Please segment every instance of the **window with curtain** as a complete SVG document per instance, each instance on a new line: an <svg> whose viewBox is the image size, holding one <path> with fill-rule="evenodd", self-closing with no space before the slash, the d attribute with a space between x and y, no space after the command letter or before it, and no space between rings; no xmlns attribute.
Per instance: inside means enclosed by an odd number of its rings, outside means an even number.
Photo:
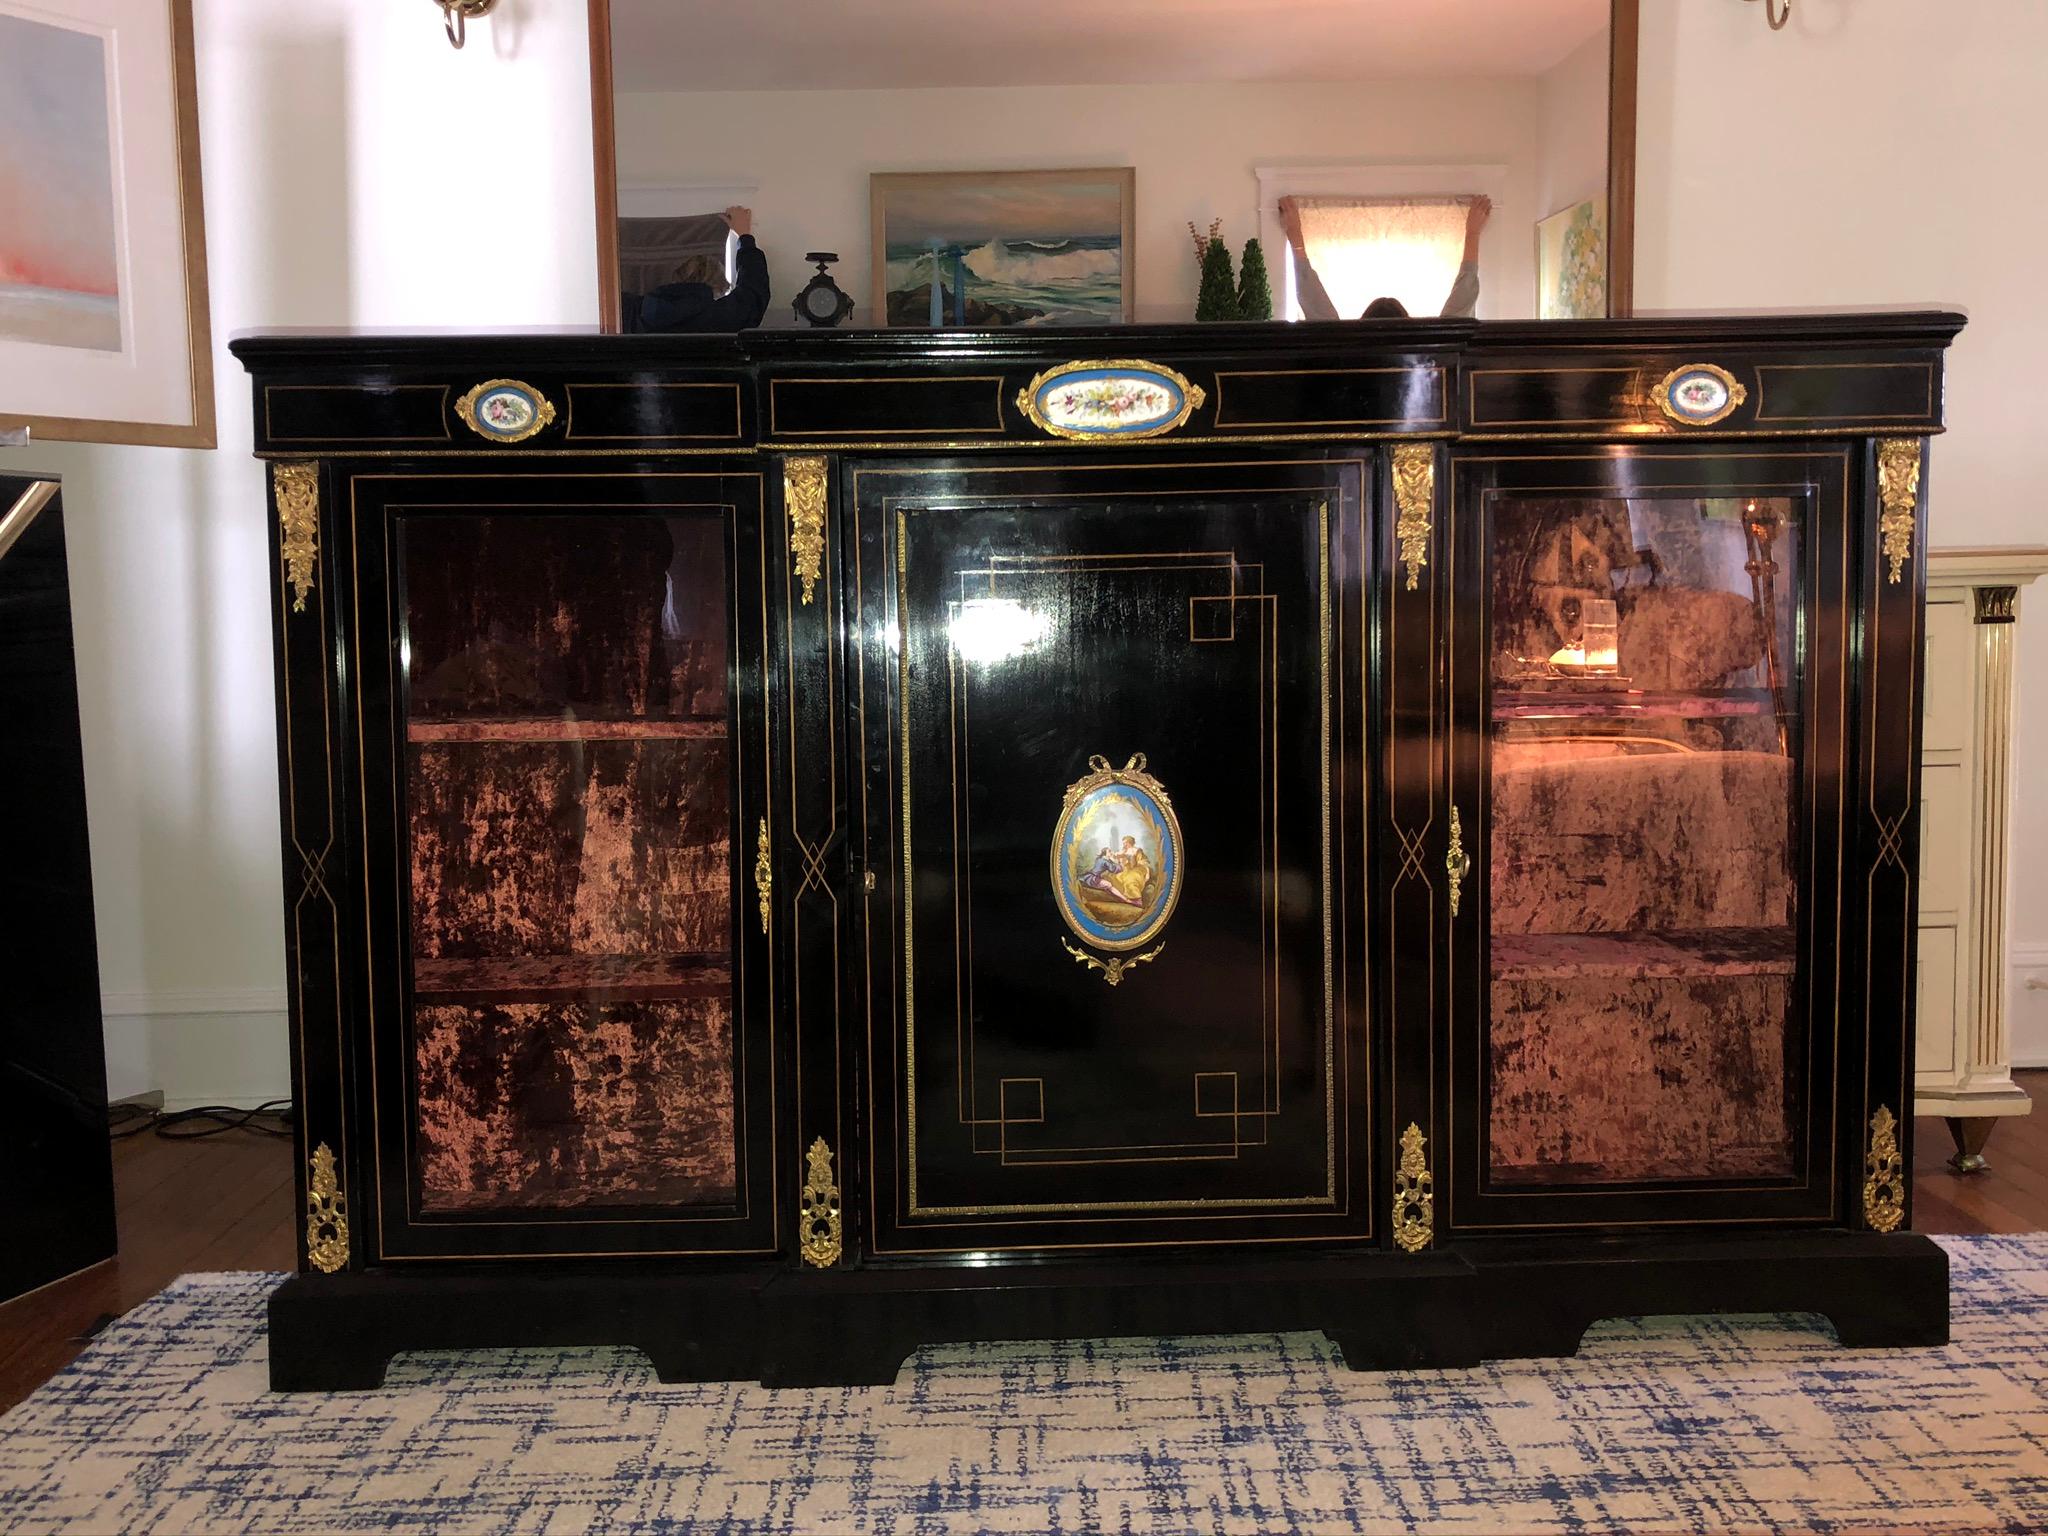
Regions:
<svg viewBox="0 0 2048 1536"><path fill-rule="evenodd" d="M1469 197L1348 198L1298 197L1304 249L1339 318L1357 318L1374 298L1396 298L1415 316L1439 315L1456 279L1462 255ZM1287 307L1289 320L1304 318L1290 250Z"/></svg>

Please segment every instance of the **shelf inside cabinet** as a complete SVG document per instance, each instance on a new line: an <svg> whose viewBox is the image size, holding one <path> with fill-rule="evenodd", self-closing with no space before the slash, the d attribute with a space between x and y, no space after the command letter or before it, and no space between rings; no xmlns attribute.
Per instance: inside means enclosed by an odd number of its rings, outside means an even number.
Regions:
<svg viewBox="0 0 2048 1536"><path fill-rule="evenodd" d="M1708 977L1790 976L1796 969L1795 935L1790 927L1731 927L1710 929L1580 933L1495 934L1492 939L1492 978L1497 981L1548 981L1590 978L1689 979Z"/></svg>
<svg viewBox="0 0 2048 1536"><path fill-rule="evenodd" d="M582 999L643 1001L727 996L731 989L730 955L720 952L660 955L551 955L474 958L416 958L413 963L415 1000L424 1003L457 1002L558 1002Z"/></svg>
<svg viewBox="0 0 2048 1536"><path fill-rule="evenodd" d="M1790 711L1781 709L1775 692L1768 688L1736 688L1705 691L1664 691L1562 687L1523 689L1497 689L1492 693L1491 712L1493 720L1677 718L1702 719L1748 716L1789 716Z"/></svg>
<svg viewBox="0 0 2048 1536"><path fill-rule="evenodd" d="M541 744L605 741L686 740L724 740L729 732L724 715L684 717L570 718L559 716L530 716L415 719L407 721L407 741L416 744L502 743Z"/></svg>

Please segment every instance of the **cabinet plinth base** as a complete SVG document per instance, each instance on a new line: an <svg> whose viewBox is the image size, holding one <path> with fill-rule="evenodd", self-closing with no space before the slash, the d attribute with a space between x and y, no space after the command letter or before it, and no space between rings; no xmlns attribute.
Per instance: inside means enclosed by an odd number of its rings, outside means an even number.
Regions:
<svg viewBox="0 0 2048 1536"><path fill-rule="evenodd" d="M1592 1323L1612 1316L1805 1311L1827 1317L1845 1347L1930 1347L1948 1341L1947 1257L1922 1235L1840 1233L1684 1241L1517 1239L1421 1253L1297 1254L1285 1258L990 1266L886 1266L818 1272L781 1270L390 1274L292 1277L270 1299L271 1386L278 1391L376 1388L392 1356L409 1350L623 1345L641 1350L664 1382L751 1379L781 1387L887 1385L917 1348L941 1343L1295 1331L1326 1332L1352 1369L1455 1368L1498 1358L1571 1355Z"/></svg>
<svg viewBox="0 0 2048 1536"><path fill-rule="evenodd" d="M283 1283L269 1300L270 1384L274 1391L341 1391L377 1389L393 1356L419 1350L624 1346L642 1351L665 1382L734 1380L757 1376L755 1337L760 1274L459 1272L422 1275L384 1271L327 1276L297 1275Z"/></svg>

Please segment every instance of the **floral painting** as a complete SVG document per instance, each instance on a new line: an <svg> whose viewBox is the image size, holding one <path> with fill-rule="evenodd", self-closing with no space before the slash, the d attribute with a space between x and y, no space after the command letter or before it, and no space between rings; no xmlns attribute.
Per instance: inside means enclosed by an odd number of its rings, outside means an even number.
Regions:
<svg viewBox="0 0 2048 1536"><path fill-rule="evenodd" d="M1179 428L1206 400L1205 390L1174 370L1139 362L1071 363L1039 374L1016 395L1017 410L1040 429L1071 439L1118 437L1129 439L1150 437Z"/></svg>
<svg viewBox="0 0 2048 1536"><path fill-rule="evenodd" d="M881 174L870 177L875 310L891 326L954 326L978 328L1129 321L1131 317L1134 172L1124 169L1024 172Z"/></svg>
<svg viewBox="0 0 2048 1536"><path fill-rule="evenodd" d="M0 337L45 345L119 352L122 346L106 42L91 31L0 13L0 197Z"/></svg>
<svg viewBox="0 0 2048 1536"><path fill-rule="evenodd" d="M1124 378L1105 378L1067 386L1053 397L1052 404L1075 425L1114 427L1134 423L1146 424L1164 417L1178 409L1179 398L1164 387L1148 380Z"/></svg>
<svg viewBox="0 0 2048 1536"><path fill-rule="evenodd" d="M1537 223L1538 319L1579 319L1604 317L1607 312L1605 199L1596 197L1564 209Z"/></svg>
<svg viewBox="0 0 2048 1536"><path fill-rule="evenodd" d="M502 392L489 397L484 403L481 414L491 427L501 432L512 432L524 427L532 420L533 410L530 402L508 392Z"/></svg>

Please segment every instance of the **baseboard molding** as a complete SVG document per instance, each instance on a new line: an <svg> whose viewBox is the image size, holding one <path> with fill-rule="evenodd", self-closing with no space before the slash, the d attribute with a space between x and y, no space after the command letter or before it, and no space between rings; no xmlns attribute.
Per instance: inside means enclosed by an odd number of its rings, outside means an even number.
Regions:
<svg viewBox="0 0 2048 1536"><path fill-rule="evenodd" d="M138 1017L164 1017L255 1013L283 1015L288 1007L287 995L281 987L252 989L192 991L160 991L125 993L105 992L102 996L102 1011L107 1016Z"/></svg>
<svg viewBox="0 0 2048 1536"><path fill-rule="evenodd" d="M283 993L265 990L106 995L103 1021L109 1097L117 1099L152 1091L162 1092L166 1112L211 1105L247 1107L292 1096L287 1013Z"/></svg>

